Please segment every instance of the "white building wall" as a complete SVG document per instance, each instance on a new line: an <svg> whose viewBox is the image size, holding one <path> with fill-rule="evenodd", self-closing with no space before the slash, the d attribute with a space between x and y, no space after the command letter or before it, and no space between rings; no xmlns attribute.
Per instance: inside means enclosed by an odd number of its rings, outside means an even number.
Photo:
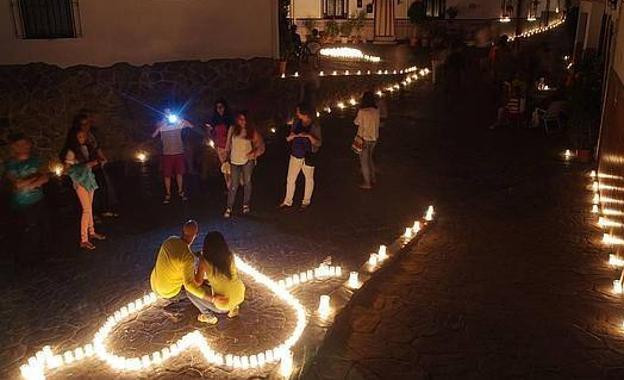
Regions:
<svg viewBox="0 0 624 380"><path fill-rule="evenodd" d="M3 1L0 5L0 64L21 64L33 62L43 62L65 66L80 64L108 66L118 62L126 62L137 65L163 61L226 58L276 57L278 53L278 43L277 0L244 0L244 7L240 1L187 0L79 0L82 37L69 39L37 40L27 40L18 38L15 33L9 1Z"/></svg>

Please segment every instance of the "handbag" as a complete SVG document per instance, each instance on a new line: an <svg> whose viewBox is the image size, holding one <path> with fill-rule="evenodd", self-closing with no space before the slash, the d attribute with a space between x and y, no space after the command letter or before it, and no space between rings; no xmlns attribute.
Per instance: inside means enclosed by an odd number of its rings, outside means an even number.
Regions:
<svg viewBox="0 0 624 380"><path fill-rule="evenodd" d="M351 145L351 148L354 153L359 155L362 151L363 150L364 140L361 136L357 135L356 135Z"/></svg>

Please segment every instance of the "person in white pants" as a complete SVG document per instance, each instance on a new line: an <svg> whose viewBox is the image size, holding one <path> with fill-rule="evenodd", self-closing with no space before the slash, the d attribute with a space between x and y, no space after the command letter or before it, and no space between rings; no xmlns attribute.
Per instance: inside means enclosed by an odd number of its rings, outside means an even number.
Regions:
<svg viewBox="0 0 624 380"><path fill-rule="evenodd" d="M305 179L304 197L302 201L300 209L305 210L310 204L314 189L314 173L317 155L322 142L321 128L313 119L313 114L307 105L299 104L296 110L296 115L297 119L293 124L289 135L286 140L291 144L291 151L287 177L286 192L284 199L280 206L281 209L286 209L292 207L296 184L299 173L303 172Z"/></svg>

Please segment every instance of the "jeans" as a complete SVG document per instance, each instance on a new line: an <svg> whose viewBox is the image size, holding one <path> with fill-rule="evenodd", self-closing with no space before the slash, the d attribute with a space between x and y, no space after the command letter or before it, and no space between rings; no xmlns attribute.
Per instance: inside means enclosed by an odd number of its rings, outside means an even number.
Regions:
<svg viewBox="0 0 624 380"><path fill-rule="evenodd" d="M232 208L235 202L237 192L240 182L241 176L243 180L244 194L243 204L248 206L250 203L252 192L252 176L255 165L255 160L251 160L243 165L239 165L231 164L231 182L227 200L227 208Z"/></svg>
<svg viewBox="0 0 624 380"><path fill-rule="evenodd" d="M89 191L80 185L75 183L75 190L80 202L82 209L82 213L80 226L81 236L81 243L89 241L89 235L94 234L94 225L92 208L94 195L94 191Z"/></svg>
<svg viewBox="0 0 624 380"><path fill-rule="evenodd" d="M296 182L300 172L303 171L305 179L305 184L304 197L302 203L304 205L309 205L311 202L311 198L313 194L314 186L314 167L306 165L304 158L297 158L291 155L290 158L287 177L287 182L286 193L283 204L290 206L292 205L296 186Z"/></svg>
<svg viewBox="0 0 624 380"><path fill-rule="evenodd" d="M193 305L199 310L201 314L210 314L214 313L221 314L227 312L219 309L212 303L205 300L194 295L187 291L185 291L187 296ZM208 291L210 291L209 289L208 287Z"/></svg>
<svg viewBox="0 0 624 380"><path fill-rule="evenodd" d="M369 186L376 182L375 167L373 159L373 155L376 143L376 141L364 141L363 147L360 155L360 159L361 169L364 181L364 185Z"/></svg>

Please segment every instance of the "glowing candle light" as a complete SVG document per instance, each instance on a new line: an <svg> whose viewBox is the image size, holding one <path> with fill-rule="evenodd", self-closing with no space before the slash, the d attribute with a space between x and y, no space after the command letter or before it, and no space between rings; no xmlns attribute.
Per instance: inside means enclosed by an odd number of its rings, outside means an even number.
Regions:
<svg viewBox="0 0 624 380"><path fill-rule="evenodd" d="M614 254L610 254L608 263L609 265L619 267L624 266L624 260L618 256Z"/></svg>
<svg viewBox="0 0 624 380"><path fill-rule="evenodd" d="M346 107L344 103L342 102L338 102L337 105L337 107L341 109L341 110L345 108Z"/></svg>
<svg viewBox="0 0 624 380"><path fill-rule="evenodd" d="M407 227L404 232L403 237L405 239L411 239L413 237L413 233L412 228L408 227Z"/></svg>
<svg viewBox="0 0 624 380"><path fill-rule="evenodd" d="M282 73L281 76L282 79L286 78L286 77L285 73Z"/></svg>
<svg viewBox="0 0 624 380"><path fill-rule="evenodd" d="M59 164L57 164L52 167L52 170L57 177L59 177L63 175L63 171L64 171L63 165Z"/></svg>
<svg viewBox="0 0 624 380"><path fill-rule="evenodd" d="M371 270L372 270L377 266L378 262L378 257L376 253L371 253L368 260L368 264Z"/></svg>
<svg viewBox="0 0 624 380"><path fill-rule="evenodd" d="M600 211L598 205L594 204L593 203L591 212L595 214L599 213Z"/></svg>
<svg viewBox="0 0 624 380"><path fill-rule="evenodd" d="M359 75L361 75L361 70L358 70L356 74Z"/></svg>
<svg viewBox="0 0 624 380"><path fill-rule="evenodd" d="M595 180L592 184L592 189L595 193L596 192L599 190L599 183L596 181Z"/></svg>
<svg viewBox="0 0 624 380"><path fill-rule="evenodd" d="M345 70L344 75L349 76L347 75L351 75L350 74L349 70Z"/></svg>
<svg viewBox="0 0 624 380"><path fill-rule="evenodd" d="M595 206L596 205L600 204L600 197L598 193L596 193L593 195L592 202Z"/></svg>
<svg viewBox="0 0 624 380"><path fill-rule="evenodd" d="M332 73L333 77L334 76L338 75L337 71L335 69Z"/></svg>
<svg viewBox="0 0 624 380"><path fill-rule="evenodd" d="M325 318L329 315L331 311L330 302L330 296L328 295L321 295L320 297L318 311L319 315L323 318Z"/></svg>
<svg viewBox="0 0 624 380"><path fill-rule="evenodd" d="M604 233L603 236L602 242L607 245L622 245L624 244L624 240L620 238L608 233Z"/></svg>
<svg viewBox="0 0 624 380"><path fill-rule="evenodd" d="M319 76L324 76L324 74L325 76L324 71L320 71L319 74Z"/></svg>
<svg viewBox="0 0 624 380"><path fill-rule="evenodd" d="M434 207L431 205L430 205L427 210L425 216L425 220L428 221L432 221L434 216Z"/></svg>
<svg viewBox="0 0 624 380"><path fill-rule="evenodd" d="M350 97L349 103L353 106L357 104L357 101L352 97L351 99Z"/></svg>
<svg viewBox="0 0 624 380"><path fill-rule="evenodd" d="M147 153L144 151L138 151L135 156L138 162L144 163L147 161L148 157Z"/></svg>
<svg viewBox="0 0 624 380"><path fill-rule="evenodd" d="M361 284L358 277L360 277L359 276L358 272L352 271L351 271L349 276L348 283L348 287L352 289L358 289L361 285Z"/></svg>
<svg viewBox="0 0 624 380"><path fill-rule="evenodd" d="M293 76L295 77L299 77L299 73L297 72L295 72Z"/></svg>
<svg viewBox="0 0 624 380"><path fill-rule="evenodd" d="M566 149L564 153L565 160L566 159L570 159L572 157L572 153L570 149Z"/></svg>
<svg viewBox="0 0 624 380"><path fill-rule="evenodd" d="M379 90L375 93L380 97L384 96L383 95L383 92L380 90Z"/></svg>
<svg viewBox="0 0 624 380"><path fill-rule="evenodd" d="M280 375L285 378L289 378L293 370L293 356L291 351L289 350L288 352L283 355L282 355L280 363L279 372Z"/></svg>
<svg viewBox="0 0 624 380"><path fill-rule="evenodd" d="M378 251L378 257L380 261L383 261L388 258L387 251L387 247L384 245L380 245Z"/></svg>
<svg viewBox="0 0 624 380"><path fill-rule="evenodd" d="M619 279L613 281L613 293L616 294L622 294L622 284L620 280Z"/></svg>

